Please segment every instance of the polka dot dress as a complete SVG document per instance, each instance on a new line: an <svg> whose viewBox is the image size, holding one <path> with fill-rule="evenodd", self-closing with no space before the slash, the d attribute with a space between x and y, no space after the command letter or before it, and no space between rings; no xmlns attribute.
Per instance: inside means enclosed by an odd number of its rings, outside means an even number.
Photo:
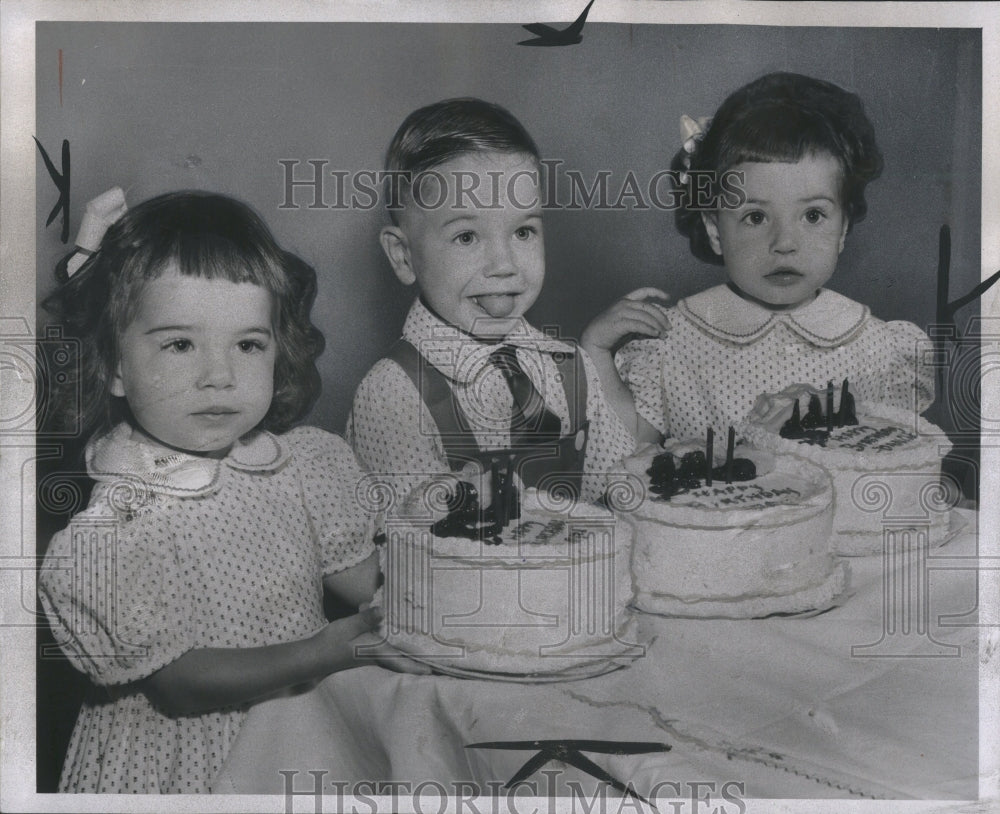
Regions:
<svg viewBox="0 0 1000 814"><path fill-rule="evenodd" d="M384 476L394 488L397 500L403 500L410 490L429 478L451 471L435 424L411 378L394 362L384 358L375 364L357 390L346 434L364 468ZM502 375L488 360L495 346L477 342L438 319L418 300L410 310L402 335L447 377L482 449L508 448L513 396ZM583 350L551 338L526 323L506 338L504 344L515 345L518 361L544 399L547 407L561 419L565 433L569 423L569 406L553 354L582 353L587 382L586 418L590 423L581 487L583 500L599 499L607 486L606 473L634 450L635 440L605 399L595 367Z"/></svg>
<svg viewBox="0 0 1000 814"><path fill-rule="evenodd" d="M899 321L886 323L871 316L866 307L826 289L810 304L791 312L772 312L741 299L726 286L720 286L681 301L669 314L671 329L664 338L632 341L615 357L619 370L634 396L639 414L669 436L684 439L703 438L709 426L718 433L746 418L760 393L776 393L793 384L808 384L822 390L831 379L838 388L845 377L858 402L882 403L922 413L932 402L934 394L933 369L917 365L929 338L912 323Z"/></svg>
<svg viewBox="0 0 1000 814"><path fill-rule="evenodd" d="M96 682L72 734L60 784L61 792L205 793L222 765L245 717L246 706L175 718L160 711L133 684L193 649L258 647L304 638L324 626L322 576L358 564L373 552L371 519L354 497L361 474L350 449L341 438L310 427L294 430L279 438L263 433L236 447L223 462L174 454L156 459L145 445L131 441L124 425L91 446L88 466L97 483L90 505L52 540L40 576L40 594L54 633L70 660Z"/></svg>

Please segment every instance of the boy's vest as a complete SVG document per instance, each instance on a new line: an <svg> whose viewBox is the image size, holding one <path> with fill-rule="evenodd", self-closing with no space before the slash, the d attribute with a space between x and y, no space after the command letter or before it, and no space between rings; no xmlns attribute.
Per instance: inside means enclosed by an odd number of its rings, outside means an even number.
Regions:
<svg viewBox="0 0 1000 814"><path fill-rule="evenodd" d="M531 444L508 449L481 450L476 439L472 427L453 392L446 376L435 367L406 339L400 339L390 349L386 357L397 363L407 374L420 394L435 424L451 469L457 472L471 461L477 461L487 473L494 464L513 464L525 486L555 489L570 487L575 495L579 495L589 423L586 418L587 380L580 354L552 354L560 373L569 409L569 432L562 432L559 437L550 434L537 436Z"/></svg>

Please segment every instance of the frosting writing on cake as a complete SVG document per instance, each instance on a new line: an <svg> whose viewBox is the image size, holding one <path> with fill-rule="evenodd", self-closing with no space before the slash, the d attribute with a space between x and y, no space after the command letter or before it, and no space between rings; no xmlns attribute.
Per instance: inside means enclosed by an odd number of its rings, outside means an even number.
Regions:
<svg viewBox="0 0 1000 814"><path fill-rule="evenodd" d="M917 435L913 433L896 426L887 426L880 428L876 428L864 425L859 425L837 433L831 440L834 447L862 452L871 450L881 452L888 452L900 447L907 446L917 439Z"/></svg>
<svg viewBox="0 0 1000 814"><path fill-rule="evenodd" d="M769 508L796 502L802 497L802 493L794 488L774 486L769 488L753 483L734 483L696 489L688 493L683 505L703 508L724 508L728 507L753 508Z"/></svg>

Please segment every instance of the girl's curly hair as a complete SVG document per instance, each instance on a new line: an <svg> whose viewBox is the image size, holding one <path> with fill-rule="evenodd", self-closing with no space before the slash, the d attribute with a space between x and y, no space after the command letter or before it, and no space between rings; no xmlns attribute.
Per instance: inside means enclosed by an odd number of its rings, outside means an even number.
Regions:
<svg viewBox="0 0 1000 814"><path fill-rule="evenodd" d="M712 179L706 199L717 202L721 191L718 179L742 162L794 162L809 154L829 153L841 164L842 172L841 202L848 219L848 228L865 217L867 206L864 195L867 184L882 174L883 158L875 139L874 129L858 96L828 82L794 73L780 72L763 76L731 94L720 106L703 137L695 142L694 151L690 153L682 148L675 156L671 165L682 205L675 212L675 222L679 231L689 238L692 254L715 265L723 262L711 247L702 219L705 207L694 206L699 172Z"/></svg>
<svg viewBox="0 0 1000 814"><path fill-rule="evenodd" d="M66 256L57 267L57 277L65 280L42 303L69 341L67 348L77 348L76 373L53 384L51 419L55 430L75 426L85 437L107 430L130 415L124 399L113 396L110 388L120 359L119 345L122 334L136 314L144 284L159 277L170 266L184 275L258 284L273 294L276 351L273 400L260 427L280 434L306 415L319 396L321 381L315 362L325 345L323 335L309 318L318 288L314 269L296 256L280 248L263 220L246 204L224 195L185 190L155 197L131 209L109 228L98 251L66 281L65 277Z"/></svg>

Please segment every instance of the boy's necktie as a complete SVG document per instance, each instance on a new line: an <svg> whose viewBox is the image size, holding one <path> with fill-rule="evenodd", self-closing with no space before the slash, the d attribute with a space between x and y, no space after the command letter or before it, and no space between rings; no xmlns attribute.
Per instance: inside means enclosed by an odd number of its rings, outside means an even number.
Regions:
<svg viewBox="0 0 1000 814"><path fill-rule="evenodd" d="M561 433L561 419L547 408L542 396L519 364L514 347L507 345L492 352L489 360L503 375L510 389L513 399L513 406L511 422L511 446L515 447L536 444L544 440L553 441L558 439Z"/></svg>

